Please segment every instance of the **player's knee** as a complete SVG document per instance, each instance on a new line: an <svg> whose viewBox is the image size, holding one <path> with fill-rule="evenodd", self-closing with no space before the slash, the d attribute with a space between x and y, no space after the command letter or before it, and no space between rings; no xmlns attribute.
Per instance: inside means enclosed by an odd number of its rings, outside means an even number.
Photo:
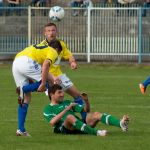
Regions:
<svg viewBox="0 0 150 150"><path fill-rule="evenodd" d="M77 120L76 119L73 115L68 115L66 118L67 121L71 123L73 123Z"/></svg>
<svg viewBox="0 0 150 150"><path fill-rule="evenodd" d="M93 114L93 118L98 119L100 119L102 115L102 113L98 112L94 112Z"/></svg>
<svg viewBox="0 0 150 150"><path fill-rule="evenodd" d="M19 96L20 94L20 87L17 87L16 90L16 92Z"/></svg>
<svg viewBox="0 0 150 150"><path fill-rule="evenodd" d="M30 103L31 101L31 93L25 93L24 96L24 103Z"/></svg>

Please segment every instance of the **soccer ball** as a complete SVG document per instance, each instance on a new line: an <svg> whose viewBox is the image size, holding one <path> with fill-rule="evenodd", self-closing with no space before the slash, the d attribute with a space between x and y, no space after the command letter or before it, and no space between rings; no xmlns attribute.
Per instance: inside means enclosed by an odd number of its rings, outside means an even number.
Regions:
<svg viewBox="0 0 150 150"><path fill-rule="evenodd" d="M60 21L64 18L65 12L63 8L59 6L55 6L51 8L49 12L49 16L52 21Z"/></svg>

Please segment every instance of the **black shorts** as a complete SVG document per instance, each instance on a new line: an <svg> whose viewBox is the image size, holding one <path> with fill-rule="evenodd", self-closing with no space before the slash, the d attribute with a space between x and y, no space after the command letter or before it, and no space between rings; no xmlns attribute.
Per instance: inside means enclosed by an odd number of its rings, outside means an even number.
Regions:
<svg viewBox="0 0 150 150"><path fill-rule="evenodd" d="M62 126L58 128L54 128L54 133L68 134L85 134L81 131L77 130L69 130L67 129L63 126Z"/></svg>

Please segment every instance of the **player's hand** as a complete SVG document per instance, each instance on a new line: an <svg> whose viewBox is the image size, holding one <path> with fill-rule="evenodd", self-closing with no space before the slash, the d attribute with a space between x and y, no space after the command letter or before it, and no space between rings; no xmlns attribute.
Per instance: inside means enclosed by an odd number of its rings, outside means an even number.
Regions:
<svg viewBox="0 0 150 150"><path fill-rule="evenodd" d="M72 63L71 61L70 67L71 65L71 69L77 69L77 64L74 60Z"/></svg>
<svg viewBox="0 0 150 150"><path fill-rule="evenodd" d="M37 91L39 92L43 92L47 90L46 89L45 84L43 84L41 83Z"/></svg>
<svg viewBox="0 0 150 150"><path fill-rule="evenodd" d="M77 106L77 103L71 103L67 108L66 106L66 110L68 110L72 109L72 106L73 108L76 104Z"/></svg>

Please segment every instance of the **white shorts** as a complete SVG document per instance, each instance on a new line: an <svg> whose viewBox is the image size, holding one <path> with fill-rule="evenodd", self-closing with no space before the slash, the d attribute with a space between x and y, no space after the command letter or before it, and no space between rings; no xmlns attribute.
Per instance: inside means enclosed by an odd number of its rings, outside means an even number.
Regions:
<svg viewBox="0 0 150 150"><path fill-rule="evenodd" d="M58 76L61 81L59 82L61 82L60 85L63 89L65 91L72 86L73 86L73 84L71 80L65 75L67 74L60 74L62 75ZM45 91L46 96L48 96L48 90Z"/></svg>
<svg viewBox="0 0 150 150"><path fill-rule="evenodd" d="M40 66L37 62L26 56L23 56L16 58L13 63L12 70L15 82L17 87L22 86L23 86L29 83L29 79L33 80L34 81L40 81L41 79L41 64Z"/></svg>
<svg viewBox="0 0 150 150"><path fill-rule="evenodd" d="M61 74L59 77L60 81L61 79L61 84L60 84L62 87L64 91L71 87L72 85L73 87L73 84L71 80L65 75L67 74Z"/></svg>

